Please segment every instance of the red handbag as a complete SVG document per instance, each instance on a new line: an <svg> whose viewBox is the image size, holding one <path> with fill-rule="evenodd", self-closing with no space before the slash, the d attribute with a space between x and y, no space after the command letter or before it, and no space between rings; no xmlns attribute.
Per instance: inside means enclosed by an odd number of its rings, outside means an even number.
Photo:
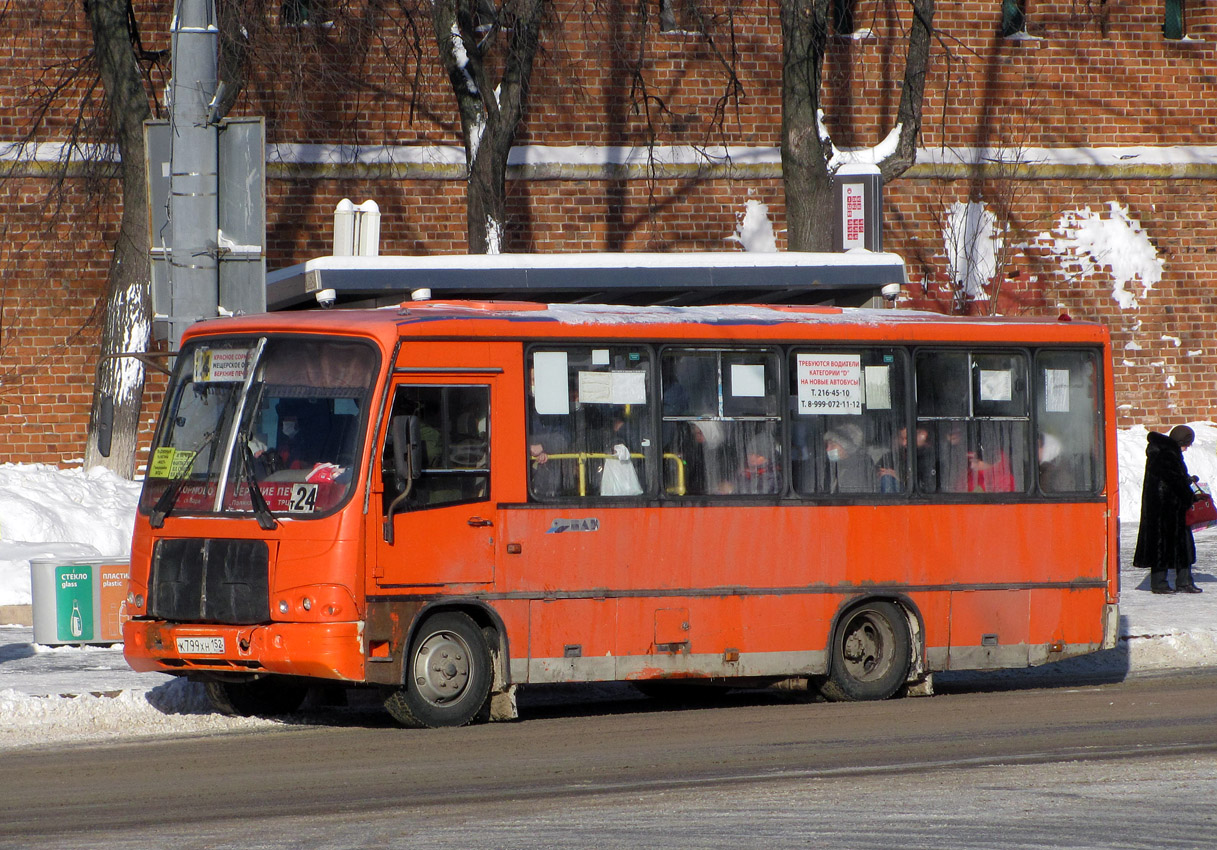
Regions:
<svg viewBox="0 0 1217 850"><path fill-rule="evenodd" d="M1194 501L1185 514L1185 522L1193 531L1217 525L1217 508L1214 504L1212 496L1194 483Z"/></svg>

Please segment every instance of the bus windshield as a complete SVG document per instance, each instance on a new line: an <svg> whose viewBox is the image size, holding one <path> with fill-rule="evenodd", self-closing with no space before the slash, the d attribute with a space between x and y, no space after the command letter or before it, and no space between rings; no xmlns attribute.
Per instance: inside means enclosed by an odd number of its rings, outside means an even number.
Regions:
<svg viewBox="0 0 1217 850"><path fill-rule="evenodd" d="M328 513L342 504L351 489L370 395L380 360L375 349L367 343L335 339L261 337L196 340L184 346L166 397L166 407L151 452L140 508L160 521L167 513L190 514L231 513L287 514L302 518Z"/></svg>

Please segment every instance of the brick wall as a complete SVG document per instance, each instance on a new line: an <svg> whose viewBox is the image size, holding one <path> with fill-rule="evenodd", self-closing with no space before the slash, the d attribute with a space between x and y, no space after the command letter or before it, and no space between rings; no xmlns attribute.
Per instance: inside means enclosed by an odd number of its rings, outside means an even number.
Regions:
<svg viewBox="0 0 1217 850"><path fill-rule="evenodd" d="M1039 170L1020 175L995 168L951 173L921 165L885 189L885 247L907 257L911 281L905 304L945 311L1070 316L1107 322L1118 345L1115 370L1122 425L1210 418L1214 400L1217 244L1213 222L1216 167ZM1030 149L1205 145L1217 138L1217 6L1189 3L1186 42L1163 39L1161 3L1028 4L1028 39L997 39L1001 3L972 1L941 5L935 22L950 37L935 45L923 127L923 149L1003 147L1017 159ZM593 17L588 3L556 4L566 35L546 34L535 73L532 108L518 141L538 145L723 144L768 148L779 145L781 52L776 3L742 3L731 24L714 28L716 52L691 35L659 35L657 5L641 49L639 19ZM47 200L49 180L28 166L0 182L0 461L67 463L81 457L99 328L97 313L118 217L114 185L72 177L59 211ZM280 29L272 18L255 25L257 69L233 114L266 116L270 143L354 145L458 144L457 119L430 43L419 58L383 18L362 29L338 20L333 28ZM733 250L732 235L748 199L765 203L783 248L784 208L781 179L667 178L661 170L635 179L509 180L508 250L524 252ZM329 253L333 206L344 197L376 199L382 209L382 254L460 253L465 249L464 190L461 181L320 176L279 163L268 181L268 264L273 269ZM854 20L873 36L833 40L826 68L828 121L839 145L870 146L888 133L898 104L907 19L899 6L862 0ZM64 80L51 65L85 58L90 42L79 3L68 0L31 0L6 8L0 57L0 144L21 139L35 110L28 96ZM1065 213L1088 208L1107 216L1112 203L1140 225L1162 264L1162 278L1147 292L1134 280L1135 308L1116 303L1110 268L1077 275L1065 268L1052 242ZM995 297L960 299L949 273L943 230L949 208L970 202L983 206L1008 228ZM81 81L52 107L38 141L63 141L85 89ZM135 3L145 48L168 48L166 4L145 0ZM646 110L630 90L633 71L640 66L650 95ZM722 57L733 61L740 87L729 93ZM163 69L151 69L157 91L165 84Z"/></svg>

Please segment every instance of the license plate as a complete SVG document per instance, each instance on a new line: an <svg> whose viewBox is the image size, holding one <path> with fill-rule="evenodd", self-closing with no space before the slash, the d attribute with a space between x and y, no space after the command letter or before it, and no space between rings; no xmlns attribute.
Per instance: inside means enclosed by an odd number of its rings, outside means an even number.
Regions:
<svg viewBox="0 0 1217 850"><path fill-rule="evenodd" d="M209 636L207 637L176 637L176 643L179 654L187 655L214 654L224 654L224 638L219 636Z"/></svg>

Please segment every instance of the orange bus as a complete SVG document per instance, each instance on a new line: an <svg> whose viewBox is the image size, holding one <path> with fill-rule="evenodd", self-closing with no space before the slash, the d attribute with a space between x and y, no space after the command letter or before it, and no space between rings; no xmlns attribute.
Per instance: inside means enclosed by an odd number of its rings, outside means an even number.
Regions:
<svg viewBox="0 0 1217 850"><path fill-rule="evenodd" d="M383 688L387 711L407 726L443 726L514 716L516 687L533 683L631 681L645 692L696 680L743 686L798 680L834 699L881 699L905 692L937 671L1026 667L1115 646L1117 636L1118 538L1115 421L1108 333L1098 324L1041 320L967 319L901 310L769 306L645 307L423 301L392 308L284 313L202 321L186 333L154 438L134 536L124 652L132 667L201 679L218 710L241 714L291 712L313 684L342 683Z"/></svg>

